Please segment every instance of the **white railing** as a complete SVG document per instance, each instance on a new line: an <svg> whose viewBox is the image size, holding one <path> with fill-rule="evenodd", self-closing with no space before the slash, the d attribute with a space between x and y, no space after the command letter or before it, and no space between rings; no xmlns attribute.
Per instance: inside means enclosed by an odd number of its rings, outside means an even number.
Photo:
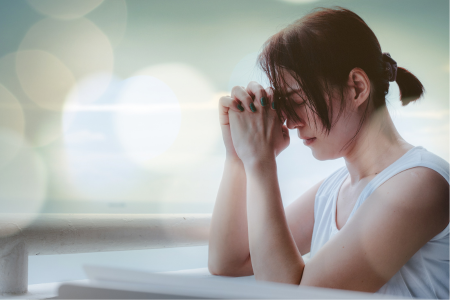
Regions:
<svg viewBox="0 0 450 300"><path fill-rule="evenodd" d="M42 214L37 216L4 214L0 214L0 294L23 294L27 292L28 280L28 256L116 251L179 247L207 245L211 215L207 214L166 215L154 214L107 214Z"/></svg>
<svg viewBox="0 0 450 300"><path fill-rule="evenodd" d="M22 297L28 291L28 256L116 251L194 246L207 245L211 218L210 214L163 215L157 214L108 214L41 214L37 216L25 215L0 214L0 298L13 296ZM295 298L315 298L319 299L330 298L385 298L385 295L375 295L368 293L308 287L299 287L289 298L295 294ZM287 292L285 284L273 291L277 296L279 292ZM77 287L75 283L66 283L65 287ZM45 291L45 294L53 295L57 292ZM262 286L258 285L257 291L262 287L269 288L267 284Z"/></svg>

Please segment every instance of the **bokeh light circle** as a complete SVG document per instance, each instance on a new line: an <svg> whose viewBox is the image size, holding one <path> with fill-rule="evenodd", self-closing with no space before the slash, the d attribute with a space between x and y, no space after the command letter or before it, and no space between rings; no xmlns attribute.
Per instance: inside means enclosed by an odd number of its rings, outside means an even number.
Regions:
<svg viewBox="0 0 450 300"><path fill-rule="evenodd" d="M23 89L29 98L41 107L51 110L60 111L67 95L69 91L75 84L75 79L71 71L55 56L47 52L39 50L27 50L25 51L19 51L16 55L16 72Z"/></svg>
<svg viewBox="0 0 450 300"><path fill-rule="evenodd" d="M127 158L114 130L114 115L119 107L116 102L123 82L116 78L112 79L105 93L101 94L95 87L100 86L105 79L104 74L99 73L81 80L75 94L70 94L64 107L63 122L64 155L61 162L58 166L64 175L64 188L58 191L61 198L70 197L86 201L122 201L129 199L135 191L136 180L135 175L137 166Z"/></svg>
<svg viewBox="0 0 450 300"><path fill-rule="evenodd" d="M9 234L13 234L34 220L41 210L45 200L47 184L47 176L45 166L40 156L36 154L32 148L24 144L12 160L0 168L0 210L1 214L24 214L19 222L7 232Z"/></svg>
<svg viewBox="0 0 450 300"><path fill-rule="evenodd" d="M18 152L22 147L24 138L25 121L22 108L19 102L13 94L0 83L0 168L6 164L15 157Z"/></svg>
<svg viewBox="0 0 450 300"><path fill-rule="evenodd" d="M115 123L117 135L127 154L131 159L139 164L143 164L165 152L173 143L178 135L181 123L181 111L177 98L172 90L163 82L155 77L147 76L135 76L126 80L120 93L117 104L117 109L115 115Z"/></svg>
<svg viewBox="0 0 450 300"><path fill-rule="evenodd" d="M88 18L96 24L105 34L109 38L110 42L114 47L118 45L122 40L125 34L127 26L128 15L128 11L127 4L125 0L109 0L103 2L99 7L89 14Z"/></svg>
<svg viewBox="0 0 450 300"><path fill-rule="evenodd" d="M77 111L85 110L94 107L97 100L99 100L105 93L112 82L111 79L111 74L107 73L103 73L95 73L78 80L77 85L72 87L67 96L64 103L63 113L64 117L64 127L69 127L73 119L76 115ZM94 106L88 106L92 103Z"/></svg>
<svg viewBox="0 0 450 300"><path fill-rule="evenodd" d="M41 147L49 144L59 137L61 134L61 112L52 110L45 109L31 101L24 91L17 76L16 67L16 53L10 53L0 58L0 83L13 94L20 104L22 109L25 120L24 138L28 141L29 145L35 147Z"/></svg>
<svg viewBox="0 0 450 300"><path fill-rule="evenodd" d="M47 52L60 60L72 73L76 81L97 73L105 73L112 77L114 58L111 44L107 36L91 21L84 18L68 21L64 21L52 19L45 19L38 22L30 28L18 48L22 51L36 49ZM109 81L98 87L106 91ZM19 56L17 61L20 62Z"/></svg>
<svg viewBox="0 0 450 300"><path fill-rule="evenodd" d="M174 93L180 104L181 110L181 123L179 132L176 139L170 148L155 159L150 160L143 164L146 168L167 172L172 168L177 168L190 167L206 157L212 151L217 141L220 137L220 128L217 118L217 103L218 99L214 99L214 87L204 75L190 65L178 63L171 63L152 66L139 71L134 74L137 76L149 76L157 78L166 84ZM163 131L167 124L163 123L159 125Z"/></svg>
<svg viewBox="0 0 450 300"><path fill-rule="evenodd" d="M79 18L85 15L93 10L101 4L104 0L27 0L31 7L32 7L38 12L44 15L59 19L62 19L66 20Z"/></svg>
<svg viewBox="0 0 450 300"><path fill-rule="evenodd" d="M228 84L228 90L231 91L234 86L242 86L246 87L250 81L255 81L261 84L265 88L270 86L270 82L265 74L257 64L258 52L252 52L243 57L235 66L230 76Z"/></svg>

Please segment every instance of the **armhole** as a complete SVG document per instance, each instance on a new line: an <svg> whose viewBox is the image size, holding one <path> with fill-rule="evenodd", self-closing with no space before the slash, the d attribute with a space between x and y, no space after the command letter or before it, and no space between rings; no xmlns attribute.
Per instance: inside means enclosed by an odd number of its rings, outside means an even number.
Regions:
<svg viewBox="0 0 450 300"><path fill-rule="evenodd" d="M450 227L449 226L450 224L448 224L446 228L430 240L431 241L436 241L441 239L445 237L446 236L448 236L450 231L449 230Z"/></svg>
<svg viewBox="0 0 450 300"><path fill-rule="evenodd" d="M316 194L316 196L320 194L325 187L327 182L330 182L328 181L332 180L342 172L347 169L346 168L345 166L342 167L336 170L325 179L320 186Z"/></svg>
<svg viewBox="0 0 450 300"><path fill-rule="evenodd" d="M310 259L315 255L316 251L313 250L317 247L315 247L315 242L317 234L317 224L318 220L320 223L320 216L319 218L317 217L318 209L318 197L324 192L326 192L326 190L333 182L336 178L340 176L341 172L347 171L346 166L343 166L335 171L327 177L325 179L320 186L316 193L314 201L314 222L312 238L311 240Z"/></svg>

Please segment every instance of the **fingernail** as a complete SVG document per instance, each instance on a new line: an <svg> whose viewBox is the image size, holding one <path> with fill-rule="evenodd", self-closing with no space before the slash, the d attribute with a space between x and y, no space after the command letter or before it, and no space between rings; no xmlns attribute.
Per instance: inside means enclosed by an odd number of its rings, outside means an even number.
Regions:
<svg viewBox="0 0 450 300"><path fill-rule="evenodd" d="M254 104L252 102L250 105L250 108L252 112L256 112L256 108Z"/></svg>
<svg viewBox="0 0 450 300"><path fill-rule="evenodd" d="M275 102L272 102L272 106L271 104L273 110L274 108L275 110Z"/></svg>
<svg viewBox="0 0 450 300"><path fill-rule="evenodd" d="M244 107L240 104L238 104L237 107L241 112L244 111Z"/></svg>
<svg viewBox="0 0 450 300"><path fill-rule="evenodd" d="M266 105L266 98L265 97L261 97L260 102L263 107Z"/></svg>

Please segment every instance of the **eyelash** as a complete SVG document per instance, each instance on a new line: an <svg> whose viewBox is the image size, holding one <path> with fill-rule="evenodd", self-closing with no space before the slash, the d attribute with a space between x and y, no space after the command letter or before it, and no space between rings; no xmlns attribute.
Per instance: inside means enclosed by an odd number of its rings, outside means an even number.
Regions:
<svg viewBox="0 0 450 300"><path fill-rule="evenodd" d="M301 106L305 105L306 102L303 100L302 103L299 103L291 99L288 99L292 102L290 103L293 103L297 106L301 107Z"/></svg>

